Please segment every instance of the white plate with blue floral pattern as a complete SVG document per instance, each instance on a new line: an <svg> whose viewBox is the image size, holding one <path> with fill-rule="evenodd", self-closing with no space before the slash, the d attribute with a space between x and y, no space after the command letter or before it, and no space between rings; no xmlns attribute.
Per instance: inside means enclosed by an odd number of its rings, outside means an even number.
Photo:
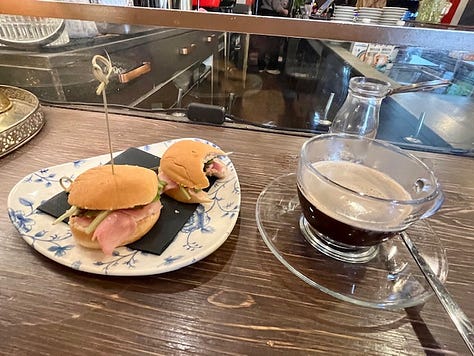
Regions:
<svg viewBox="0 0 474 356"><path fill-rule="evenodd" d="M208 256L220 247L226 240L236 223L240 209L240 185L234 166L228 157L222 158L228 169L229 173L227 177L216 181L208 192L213 202L200 205L167 249L160 255L151 254L124 247L117 248L111 256L106 256L99 250L91 250L76 244L66 223L52 225L54 218L36 209L40 204L61 191L58 179L64 176L75 177L86 170L109 161L110 156L107 154L77 161L39 170L28 175L15 185L8 196L8 211L10 219L25 241L37 251L47 257L61 264L77 270L104 275L132 276L159 274L175 270L192 264ZM144 146L138 148L155 155L161 157L166 148L177 140L173 140ZM199 140L214 145L209 141Z"/></svg>

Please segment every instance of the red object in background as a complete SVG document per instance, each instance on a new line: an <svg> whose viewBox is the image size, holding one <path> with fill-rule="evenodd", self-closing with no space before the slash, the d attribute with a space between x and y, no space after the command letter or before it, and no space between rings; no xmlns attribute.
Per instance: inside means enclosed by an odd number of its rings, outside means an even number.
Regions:
<svg viewBox="0 0 474 356"><path fill-rule="evenodd" d="M211 8L219 8L220 2L220 0L192 0L192 5L197 7L199 1L199 5L200 7Z"/></svg>
<svg viewBox="0 0 474 356"><path fill-rule="evenodd" d="M451 0L449 1L453 4L452 5L447 14L442 18L441 23L450 24L455 13L460 3L460 0Z"/></svg>

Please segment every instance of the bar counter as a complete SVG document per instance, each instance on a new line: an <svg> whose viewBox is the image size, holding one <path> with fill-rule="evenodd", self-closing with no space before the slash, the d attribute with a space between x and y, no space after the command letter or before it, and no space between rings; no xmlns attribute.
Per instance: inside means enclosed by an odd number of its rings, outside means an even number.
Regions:
<svg viewBox="0 0 474 356"><path fill-rule="evenodd" d="M298 135L141 118L136 116L110 114L113 151L184 137L199 137L213 142L230 152L240 181L242 202L237 224L224 244L207 258L175 271L158 275L134 277L115 277L89 274L65 267L39 254L25 242L10 221L6 210L8 194L15 184L28 174L39 169L108 153L108 146L103 113L97 112L43 107L47 122L41 132L28 143L0 160L0 203L4 207L0 219L0 354L19 355L84 355L93 354L134 355L139 354L266 355L347 354L385 355L468 354L467 349L441 305L433 295L424 305L395 311L364 308L334 298L310 286L295 276L278 261L263 242L256 225L255 211L258 195L271 180L285 173L295 172L300 148L306 138ZM474 162L473 158L414 152L432 167L442 183L446 199L440 211L429 219L429 224L442 241L450 265L446 286L470 319L474 321Z"/></svg>

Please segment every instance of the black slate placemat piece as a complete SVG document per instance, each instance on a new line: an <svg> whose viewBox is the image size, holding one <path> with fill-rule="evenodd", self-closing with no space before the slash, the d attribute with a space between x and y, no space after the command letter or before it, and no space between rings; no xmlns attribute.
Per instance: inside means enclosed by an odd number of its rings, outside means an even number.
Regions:
<svg viewBox="0 0 474 356"><path fill-rule="evenodd" d="M139 240L133 243L128 245L128 247L145 252L161 255L171 243L192 214L199 204L186 204L178 202L163 194L160 199L163 206L159 220L150 231ZM130 148L114 158L114 164L125 164L136 165L148 168L159 167L160 158L151 154L135 148ZM70 206L67 202L67 193L61 192L39 206L38 209L56 218L62 215ZM212 185L215 180L210 180Z"/></svg>

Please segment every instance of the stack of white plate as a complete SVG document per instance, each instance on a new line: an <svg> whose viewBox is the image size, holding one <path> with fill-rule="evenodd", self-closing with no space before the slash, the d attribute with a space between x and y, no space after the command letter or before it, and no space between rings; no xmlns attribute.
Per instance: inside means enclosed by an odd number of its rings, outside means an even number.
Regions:
<svg viewBox="0 0 474 356"><path fill-rule="evenodd" d="M379 23L383 25L397 25L398 21L402 20L405 14L408 9L407 8L397 7L384 7L382 13Z"/></svg>
<svg viewBox="0 0 474 356"><path fill-rule="evenodd" d="M350 22L354 21L354 17L356 8L351 6L335 6L334 14L333 15L332 20L344 22Z"/></svg>
<svg viewBox="0 0 474 356"><path fill-rule="evenodd" d="M362 7L358 9L358 21L361 22L365 23L378 24L383 12L384 11L380 8Z"/></svg>

